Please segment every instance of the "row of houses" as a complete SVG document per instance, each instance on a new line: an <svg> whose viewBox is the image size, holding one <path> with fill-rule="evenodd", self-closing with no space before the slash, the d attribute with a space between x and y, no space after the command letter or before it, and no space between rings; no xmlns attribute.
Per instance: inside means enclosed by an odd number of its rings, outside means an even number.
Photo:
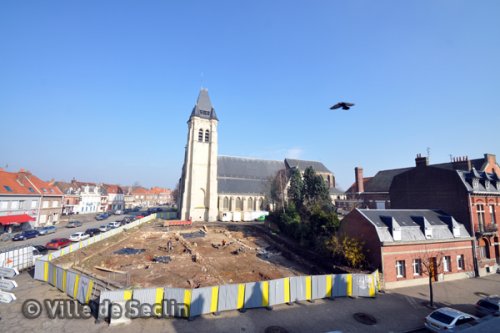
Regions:
<svg viewBox="0 0 500 333"><path fill-rule="evenodd" d="M87 182L78 181L74 179L70 182L54 181L44 181L28 171L22 169L18 172L10 172L0 169L0 232L11 232L22 228L27 223L34 227L58 224L62 215L86 214L120 210L137 207L147 207L170 204L173 202L171 190L165 188L155 187L148 189L140 187L123 187L118 185Z"/></svg>
<svg viewBox="0 0 500 333"><path fill-rule="evenodd" d="M499 267L500 259L500 247L498 231L498 217L500 213L500 168L494 154L485 154L483 158L469 160L467 157L454 158L450 163L430 164L428 157L417 155L414 167L379 171L374 177L364 177L362 168L355 168L355 182L346 192L346 199L336 203L344 209L352 211L342 219L341 232L362 241L369 261L373 267L381 270L387 286L402 286L426 283L424 276L431 274L433 279L437 280L461 278L469 276L480 276L495 273ZM422 274L426 269L428 274Z"/></svg>

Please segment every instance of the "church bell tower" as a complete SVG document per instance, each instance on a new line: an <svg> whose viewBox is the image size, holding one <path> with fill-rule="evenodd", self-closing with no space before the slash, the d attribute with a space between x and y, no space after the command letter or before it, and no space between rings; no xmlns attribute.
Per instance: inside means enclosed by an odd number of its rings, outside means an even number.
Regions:
<svg viewBox="0 0 500 333"><path fill-rule="evenodd" d="M188 121L188 131L187 144L185 150L185 156L181 179L179 185L179 201L178 205L180 214L179 218L184 220L201 221L216 221L218 212L217 201L218 195L217 178L218 135L217 131L218 119L209 97L207 89L202 88L200 92L195 106Z"/></svg>

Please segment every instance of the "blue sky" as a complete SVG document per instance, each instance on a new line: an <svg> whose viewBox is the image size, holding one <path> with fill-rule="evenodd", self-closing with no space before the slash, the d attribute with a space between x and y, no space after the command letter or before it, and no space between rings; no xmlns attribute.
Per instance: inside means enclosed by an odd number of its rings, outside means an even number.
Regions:
<svg viewBox="0 0 500 333"><path fill-rule="evenodd" d="M219 119L219 154L277 159L291 157L321 161L335 173L340 187L346 188L353 182L354 166L363 166L367 176L379 170L413 165L416 153L425 154L429 146L431 162L447 162L450 155L480 157L485 153L499 153L500 43L500 1L111 1L102 1L0 1L0 165L14 171L24 167L45 179L103 181L111 183L174 186L180 175L187 130L186 122L202 85L207 87ZM350 112L328 110L330 106L341 100L351 101L357 104Z"/></svg>

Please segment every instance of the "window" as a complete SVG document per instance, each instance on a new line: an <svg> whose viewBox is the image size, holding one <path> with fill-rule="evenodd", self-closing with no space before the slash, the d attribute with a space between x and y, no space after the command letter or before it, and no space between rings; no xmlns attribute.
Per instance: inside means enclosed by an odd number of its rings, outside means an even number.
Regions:
<svg viewBox="0 0 500 333"><path fill-rule="evenodd" d="M58 201L53 201L52 204L53 209L54 208L58 207Z"/></svg>
<svg viewBox="0 0 500 333"><path fill-rule="evenodd" d="M32 201L31 202L31 208L33 209L37 207L37 202L38 201L34 200Z"/></svg>
<svg viewBox="0 0 500 333"><path fill-rule="evenodd" d="M5 185L4 186L5 190L9 192L13 192L11 188L9 186Z"/></svg>
<svg viewBox="0 0 500 333"><path fill-rule="evenodd" d="M250 198L248 200L247 206L247 210L251 210L255 209L253 207L253 200L254 199Z"/></svg>
<svg viewBox="0 0 500 333"><path fill-rule="evenodd" d="M19 207L19 201L11 201L11 209L18 209Z"/></svg>
<svg viewBox="0 0 500 333"><path fill-rule="evenodd" d="M396 261L396 273L398 278L402 278L405 277L405 261L403 260L400 260Z"/></svg>
<svg viewBox="0 0 500 333"><path fill-rule="evenodd" d="M238 197L236 200L236 210L239 211L241 210L242 202L240 198Z"/></svg>
<svg viewBox="0 0 500 333"><path fill-rule="evenodd" d="M484 231L484 205L480 204L481 205L477 205L477 214L479 229L479 231Z"/></svg>
<svg viewBox="0 0 500 333"><path fill-rule="evenodd" d="M210 116L210 111L200 110L200 114L208 116Z"/></svg>
<svg viewBox="0 0 500 333"><path fill-rule="evenodd" d="M464 268L464 255L458 255L457 258L457 269L459 270L463 270Z"/></svg>
<svg viewBox="0 0 500 333"><path fill-rule="evenodd" d="M229 201L228 197L224 197L223 202L223 208L224 210L228 210L229 206Z"/></svg>
<svg viewBox="0 0 500 333"><path fill-rule="evenodd" d="M413 271L415 276L418 276L422 274L421 271L421 259L414 259L413 262Z"/></svg>
<svg viewBox="0 0 500 333"><path fill-rule="evenodd" d="M205 142L209 142L210 135L209 134L209 130L206 130L205 133Z"/></svg>
<svg viewBox="0 0 500 333"><path fill-rule="evenodd" d="M42 190L45 194L47 191L47 189L46 188L42 188Z"/></svg>
<svg viewBox="0 0 500 333"><path fill-rule="evenodd" d="M48 208L49 206L49 202L47 201L43 201L42 206L42 208Z"/></svg>
<svg viewBox="0 0 500 333"><path fill-rule="evenodd" d="M5 210L8 208L8 201L1 201L0 204L0 209Z"/></svg>
<svg viewBox="0 0 500 333"><path fill-rule="evenodd" d="M443 259L443 271L446 272L451 272L451 260L450 256L444 256Z"/></svg>
<svg viewBox="0 0 500 333"><path fill-rule="evenodd" d="M198 133L198 141L201 142L203 141L203 131L201 128Z"/></svg>
<svg viewBox="0 0 500 333"><path fill-rule="evenodd" d="M35 192L33 188L31 187L29 187L28 190L33 193Z"/></svg>
<svg viewBox="0 0 500 333"><path fill-rule="evenodd" d="M496 218L495 209L495 205L491 205L489 206L490 208L491 222L492 224L496 224Z"/></svg>

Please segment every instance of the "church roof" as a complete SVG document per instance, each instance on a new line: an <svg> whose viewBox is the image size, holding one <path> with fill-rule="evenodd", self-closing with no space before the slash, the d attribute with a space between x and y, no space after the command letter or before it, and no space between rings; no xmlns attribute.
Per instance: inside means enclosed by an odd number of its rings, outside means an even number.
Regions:
<svg viewBox="0 0 500 333"><path fill-rule="evenodd" d="M270 182L276 175L278 171L285 168L285 164L281 161L225 156L218 156L218 190L219 194L266 194L269 190Z"/></svg>
<svg viewBox="0 0 500 333"><path fill-rule="evenodd" d="M211 102L208 94L208 90L205 88L201 88L196 104L192 110L191 117L195 116L208 119L213 119L218 120L217 116Z"/></svg>
<svg viewBox="0 0 500 333"><path fill-rule="evenodd" d="M304 172L306 168L311 167L313 168L315 172L320 173L332 173L330 170L325 167L323 163L315 161L311 161L292 159L286 158L285 162L289 168L297 168L302 172Z"/></svg>

